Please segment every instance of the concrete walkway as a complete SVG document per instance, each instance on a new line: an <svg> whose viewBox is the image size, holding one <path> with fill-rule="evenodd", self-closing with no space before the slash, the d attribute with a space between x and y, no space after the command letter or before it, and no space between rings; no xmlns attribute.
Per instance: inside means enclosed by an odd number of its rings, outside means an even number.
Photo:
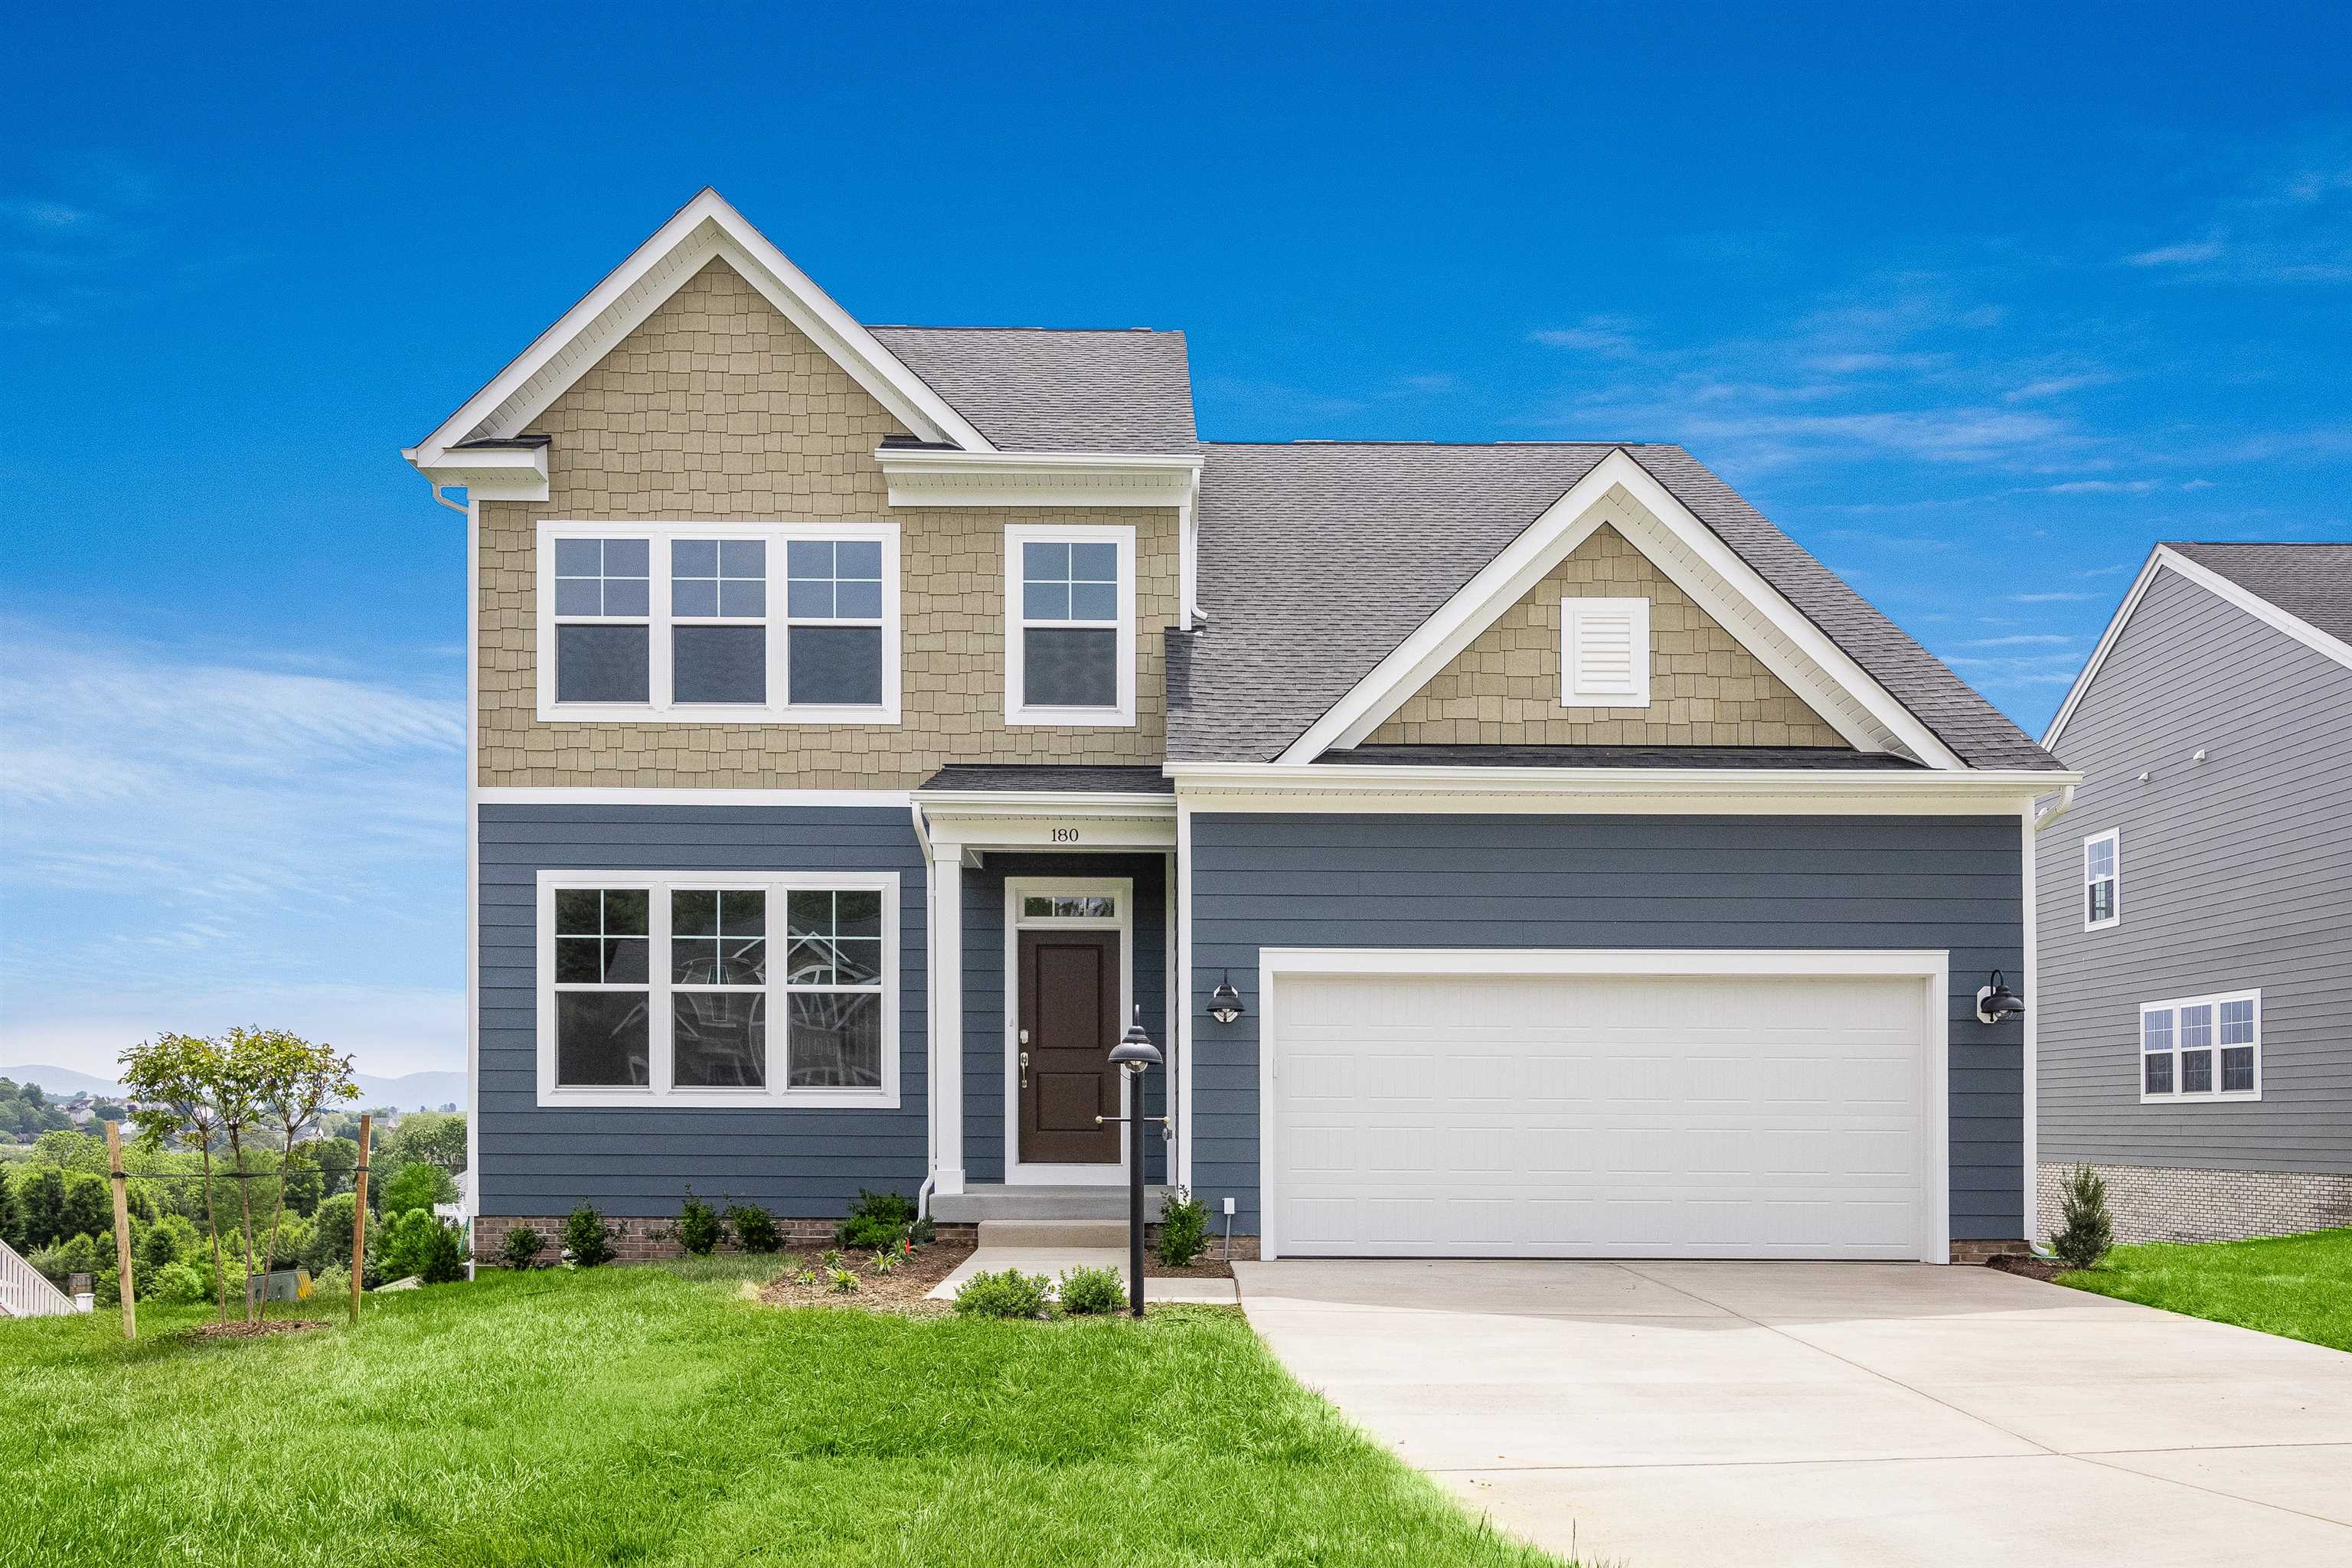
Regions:
<svg viewBox="0 0 2352 1568"><path fill-rule="evenodd" d="M976 1251L928 1294L931 1300L951 1300L964 1280L975 1274L1013 1268L1056 1281L1065 1270L1084 1267L1111 1268L1126 1280L1128 1258L1125 1224L1070 1220L1008 1221L981 1221ZM1235 1281L1223 1278L1154 1278L1146 1273L1145 1301L1181 1301L1232 1305L1236 1300Z"/></svg>
<svg viewBox="0 0 2352 1568"><path fill-rule="evenodd" d="M2014 1566L2018 1568L2262 1568L2352 1562L2352 1355L1971 1268L1910 1265L1287 1260L1235 1265L1247 1317L1285 1364L1406 1460L1434 1474L1501 1527L1560 1553L1635 1568Z"/></svg>

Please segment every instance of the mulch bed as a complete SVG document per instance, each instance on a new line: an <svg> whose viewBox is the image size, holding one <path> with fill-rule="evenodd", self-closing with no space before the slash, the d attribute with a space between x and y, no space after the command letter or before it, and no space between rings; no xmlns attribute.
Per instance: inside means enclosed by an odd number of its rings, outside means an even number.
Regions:
<svg viewBox="0 0 2352 1568"><path fill-rule="evenodd" d="M781 1255L778 1276L759 1291L760 1300L772 1305L796 1306L830 1305L912 1316L931 1316L951 1310L950 1302L929 1300L927 1294L975 1251L972 1244L937 1241L920 1249L889 1274L877 1274L872 1253L845 1252L840 1261L858 1278L858 1289L852 1292L840 1291L822 1279L815 1284L797 1284L794 1278L804 1268L815 1268L822 1276L821 1252Z"/></svg>
<svg viewBox="0 0 2352 1568"><path fill-rule="evenodd" d="M187 1337L199 1341L215 1340L252 1339L279 1334L297 1333L331 1326L323 1321L282 1319L265 1319L257 1322L232 1321L227 1323L213 1322L197 1325L184 1331Z"/></svg>
<svg viewBox="0 0 2352 1568"><path fill-rule="evenodd" d="M1230 1265L1213 1247L1212 1250L1184 1266L1170 1266L1160 1262L1155 1255L1147 1250L1144 1272L1146 1278L1229 1279L1233 1277Z"/></svg>
<svg viewBox="0 0 2352 1568"><path fill-rule="evenodd" d="M2055 1262L2027 1254L2000 1254L1987 1260L1986 1267L2045 1282L2054 1282L2058 1275L2067 1270Z"/></svg>

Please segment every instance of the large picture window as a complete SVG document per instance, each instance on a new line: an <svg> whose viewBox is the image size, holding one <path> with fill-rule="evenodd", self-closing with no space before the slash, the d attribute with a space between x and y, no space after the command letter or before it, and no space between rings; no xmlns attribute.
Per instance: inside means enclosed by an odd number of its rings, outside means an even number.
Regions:
<svg viewBox="0 0 2352 1568"><path fill-rule="evenodd" d="M541 879L540 1090L542 1104L896 1105L898 1091L896 1027L897 877L887 873L542 873Z"/></svg>
<svg viewBox="0 0 2352 1568"><path fill-rule="evenodd" d="M1010 724L1132 725L1135 700L1135 531L1130 527L1067 527L1017 525L1006 529L1007 626L1006 630L1007 718Z"/></svg>
<svg viewBox="0 0 2352 1568"><path fill-rule="evenodd" d="M898 531L895 523L545 523L538 528L539 716L544 721L597 721L897 723L899 716Z"/></svg>
<svg viewBox="0 0 2352 1568"><path fill-rule="evenodd" d="M2261 992L2253 990L2146 1004L2140 1010L2141 1100L2147 1101L2252 1100L2260 1099Z"/></svg>

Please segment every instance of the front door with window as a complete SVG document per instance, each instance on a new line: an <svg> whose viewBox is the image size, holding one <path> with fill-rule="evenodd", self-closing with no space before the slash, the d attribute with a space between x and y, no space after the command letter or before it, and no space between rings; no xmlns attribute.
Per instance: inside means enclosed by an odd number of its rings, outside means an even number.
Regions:
<svg viewBox="0 0 2352 1568"><path fill-rule="evenodd" d="M1018 934L1018 1158L1023 1164L1116 1164L1121 1156L1119 1123L1096 1121L1120 1115L1120 1082L1108 1056L1120 1036L1121 939L1117 929L1022 929Z"/></svg>

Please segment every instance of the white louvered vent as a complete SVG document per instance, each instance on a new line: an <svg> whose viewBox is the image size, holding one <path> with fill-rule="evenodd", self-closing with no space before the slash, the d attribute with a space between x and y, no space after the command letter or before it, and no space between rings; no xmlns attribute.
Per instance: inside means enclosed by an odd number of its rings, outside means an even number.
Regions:
<svg viewBox="0 0 2352 1568"><path fill-rule="evenodd" d="M1645 598L1565 598L1561 603L1562 648L1562 707L1648 707L1650 700L1650 601Z"/></svg>

